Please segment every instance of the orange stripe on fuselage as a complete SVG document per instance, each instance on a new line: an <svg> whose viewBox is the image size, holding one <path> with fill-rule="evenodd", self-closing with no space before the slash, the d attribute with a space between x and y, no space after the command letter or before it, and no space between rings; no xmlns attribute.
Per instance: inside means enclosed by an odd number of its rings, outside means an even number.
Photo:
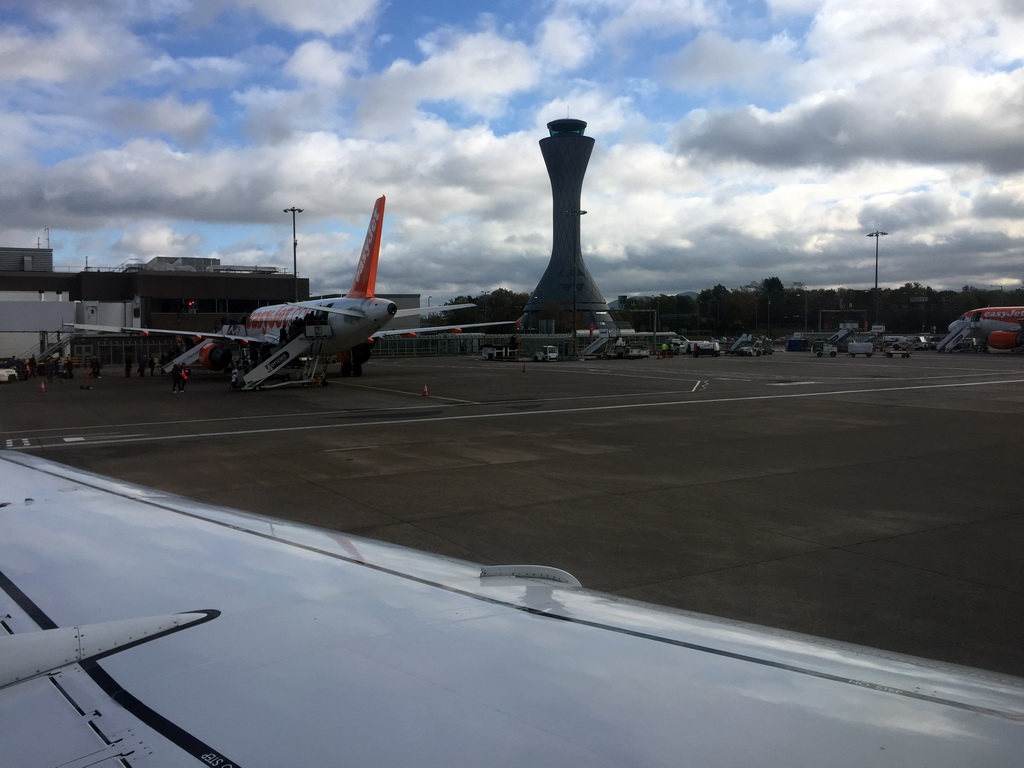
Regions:
<svg viewBox="0 0 1024 768"><path fill-rule="evenodd" d="M304 316L311 311L316 311L309 307L296 307L285 305L276 305L257 309L250 314L246 324L247 335L251 331L261 335L272 329L276 329L290 324L294 319Z"/></svg>

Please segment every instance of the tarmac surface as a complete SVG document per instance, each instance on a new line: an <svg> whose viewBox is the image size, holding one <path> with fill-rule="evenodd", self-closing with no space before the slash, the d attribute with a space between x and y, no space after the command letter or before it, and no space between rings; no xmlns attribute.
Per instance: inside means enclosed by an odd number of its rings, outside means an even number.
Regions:
<svg viewBox="0 0 1024 768"><path fill-rule="evenodd" d="M185 394L172 394L169 376L127 378L109 365L102 379L53 382L41 393L38 379L0 386L0 446L209 502L322 526L487 564L533 563L565 568L589 587L626 597L1024 676L1024 502L1021 481L1024 452L1024 361L1019 356L918 352L905 358L816 358L802 352L756 358L711 357L543 363L486 361L468 357L371 360L360 379L332 378L330 386L234 393L223 377L195 375Z"/></svg>

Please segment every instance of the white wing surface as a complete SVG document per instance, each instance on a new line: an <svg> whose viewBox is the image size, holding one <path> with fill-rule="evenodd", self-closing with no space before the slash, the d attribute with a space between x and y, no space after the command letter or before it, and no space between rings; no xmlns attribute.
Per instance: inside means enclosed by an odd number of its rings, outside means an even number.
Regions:
<svg viewBox="0 0 1024 768"><path fill-rule="evenodd" d="M4 766L81 765L208 766L602 766L1020 766L1024 747L1024 681L631 602L572 587L572 579L548 569L493 569L198 503L19 454L0 451L0 633L14 635L203 610L207 621L0 690L0 742Z"/></svg>

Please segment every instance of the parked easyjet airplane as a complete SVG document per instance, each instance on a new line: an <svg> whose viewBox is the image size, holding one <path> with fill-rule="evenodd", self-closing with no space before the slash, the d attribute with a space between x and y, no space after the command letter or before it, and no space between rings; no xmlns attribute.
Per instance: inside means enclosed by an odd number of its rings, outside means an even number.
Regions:
<svg viewBox="0 0 1024 768"><path fill-rule="evenodd" d="M990 351L1010 352L1024 350L1024 306L1005 306L1003 307L989 307L970 310L952 322L948 327L949 333L936 347L939 351L950 351L965 339L972 338L987 346Z"/></svg>
<svg viewBox="0 0 1024 768"><path fill-rule="evenodd" d="M273 766L529 766L533 768L808 767L1020 768L1024 754L1024 679L664 608L587 590L566 572L542 566L483 566L198 502L10 451L0 453L0 764L21 767L247 768Z"/></svg>
<svg viewBox="0 0 1024 768"><path fill-rule="evenodd" d="M383 195L375 203L351 289L344 297L267 306L253 311L242 326L229 326L227 332L183 334L181 330L155 329L72 324L75 329L116 333L165 334L194 339L194 345L164 366L169 371L175 364L198 365L217 372L238 364L242 371L240 386L246 390L292 383L310 383L319 377L327 363L337 359L342 362L342 375L361 375L361 367L369 358L376 339L388 335L414 336L418 332L450 331L503 323L487 323L458 326L453 325L414 329L382 330L393 318L437 312L437 308L398 309L394 302L374 296L385 203ZM239 344L250 349L239 360L232 352ZM473 306L473 304L445 306L446 311Z"/></svg>

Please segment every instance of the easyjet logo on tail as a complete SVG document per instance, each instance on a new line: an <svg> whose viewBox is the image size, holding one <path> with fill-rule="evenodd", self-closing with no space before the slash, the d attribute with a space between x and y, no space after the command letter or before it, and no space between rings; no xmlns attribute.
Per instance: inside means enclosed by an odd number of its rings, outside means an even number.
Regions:
<svg viewBox="0 0 1024 768"><path fill-rule="evenodd" d="M367 298L374 296L375 284L381 237L381 225L385 203L385 196L381 196L375 203L352 286L347 295L350 298Z"/></svg>

